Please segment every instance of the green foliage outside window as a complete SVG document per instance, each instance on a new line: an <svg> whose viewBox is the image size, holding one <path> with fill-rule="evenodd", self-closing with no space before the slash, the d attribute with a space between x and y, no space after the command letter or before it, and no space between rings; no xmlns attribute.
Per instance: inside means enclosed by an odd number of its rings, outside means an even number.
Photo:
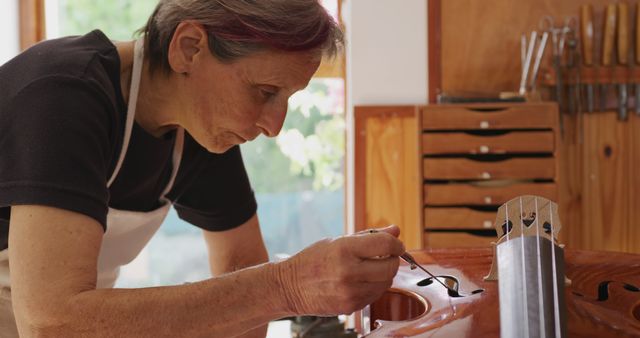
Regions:
<svg viewBox="0 0 640 338"><path fill-rule="evenodd" d="M111 0L107 1L85 0L59 0L60 25L59 30L61 36L85 34L92 30L97 28L102 30L108 37L114 40L126 40L131 39L136 31L145 25L148 18L158 2L158 0Z"/></svg>
<svg viewBox="0 0 640 338"><path fill-rule="evenodd" d="M315 190L336 190L341 188L343 184L344 132L345 128L341 102L329 98L331 89L342 84L338 80L330 80L316 79L311 81L308 87L291 98L285 123L279 136L275 139L268 139L263 136L242 146L244 160L256 193L270 193Z"/></svg>

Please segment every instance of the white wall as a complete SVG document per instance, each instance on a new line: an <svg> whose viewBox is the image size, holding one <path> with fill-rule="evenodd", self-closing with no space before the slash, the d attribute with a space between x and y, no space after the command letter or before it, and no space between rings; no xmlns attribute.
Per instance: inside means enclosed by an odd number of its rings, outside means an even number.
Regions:
<svg viewBox="0 0 640 338"><path fill-rule="evenodd" d="M354 228L354 139L353 106L358 105L393 104L424 104L428 103L427 88L427 0L347 0L343 9L347 35L347 160L348 176L347 197L347 225L350 233Z"/></svg>
<svg viewBox="0 0 640 338"><path fill-rule="evenodd" d="M0 0L0 65L4 63L19 53L19 37L18 14L18 0Z"/></svg>

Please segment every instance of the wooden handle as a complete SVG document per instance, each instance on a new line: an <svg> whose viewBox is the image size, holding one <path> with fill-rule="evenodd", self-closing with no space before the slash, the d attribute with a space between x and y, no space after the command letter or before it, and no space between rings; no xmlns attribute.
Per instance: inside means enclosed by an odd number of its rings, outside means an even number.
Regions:
<svg viewBox="0 0 640 338"><path fill-rule="evenodd" d="M602 62L602 66L610 66L612 62L612 56L614 41L616 25L616 4L608 4L605 14L605 20L603 37Z"/></svg>
<svg viewBox="0 0 640 338"><path fill-rule="evenodd" d="M593 64L593 9L591 5L581 5L581 36L583 51L583 61L586 66L592 66Z"/></svg>
<svg viewBox="0 0 640 338"><path fill-rule="evenodd" d="M618 63L622 65L627 65L629 57L628 53L629 49L629 34L628 19L629 15L628 10L628 3L622 2L618 4L618 15L617 26L618 30L617 35L617 55Z"/></svg>
<svg viewBox="0 0 640 338"><path fill-rule="evenodd" d="M640 65L640 3L637 4L636 17L636 24L635 49L635 59L636 63Z"/></svg>

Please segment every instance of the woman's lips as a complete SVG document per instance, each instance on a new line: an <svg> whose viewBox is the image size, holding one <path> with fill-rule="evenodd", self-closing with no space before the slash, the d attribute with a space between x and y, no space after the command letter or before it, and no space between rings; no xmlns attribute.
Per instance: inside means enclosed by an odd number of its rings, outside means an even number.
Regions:
<svg viewBox="0 0 640 338"><path fill-rule="evenodd" d="M236 133L233 133L244 142L252 141L260 135L260 134L250 136L246 136L246 137Z"/></svg>

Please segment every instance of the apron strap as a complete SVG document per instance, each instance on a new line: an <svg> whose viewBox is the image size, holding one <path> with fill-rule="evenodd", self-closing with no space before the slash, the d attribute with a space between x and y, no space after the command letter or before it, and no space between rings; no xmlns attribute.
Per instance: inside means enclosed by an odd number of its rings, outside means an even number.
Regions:
<svg viewBox="0 0 640 338"><path fill-rule="evenodd" d="M136 41L134 47L134 56L131 82L129 94L129 99L127 111L124 138L117 164L110 178L107 183L107 187L110 187L120 170L122 166L128 147L134 121L139 89L143 63L143 39L141 38Z"/></svg>
<svg viewBox="0 0 640 338"><path fill-rule="evenodd" d="M143 50L144 42L143 37L135 41L134 50L134 57L128 105L126 119L125 130L123 142L116 167L107 183L109 188L116 178L122 166L130 142L133 126L135 119L135 115L143 64L144 51ZM173 186L178 170L182 156L184 140L184 129L178 127L172 157L172 172L168 183L161 195L161 199L164 199L166 194L170 191Z"/></svg>
<svg viewBox="0 0 640 338"><path fill-rule="evenodd" d="M176 134L172 158L172 171L170 179L167 185L161 194L161 198L165 198L165 196L172 188L175 181L181 160L182 156L184 140L184 128L178 128Z"/></svg>

